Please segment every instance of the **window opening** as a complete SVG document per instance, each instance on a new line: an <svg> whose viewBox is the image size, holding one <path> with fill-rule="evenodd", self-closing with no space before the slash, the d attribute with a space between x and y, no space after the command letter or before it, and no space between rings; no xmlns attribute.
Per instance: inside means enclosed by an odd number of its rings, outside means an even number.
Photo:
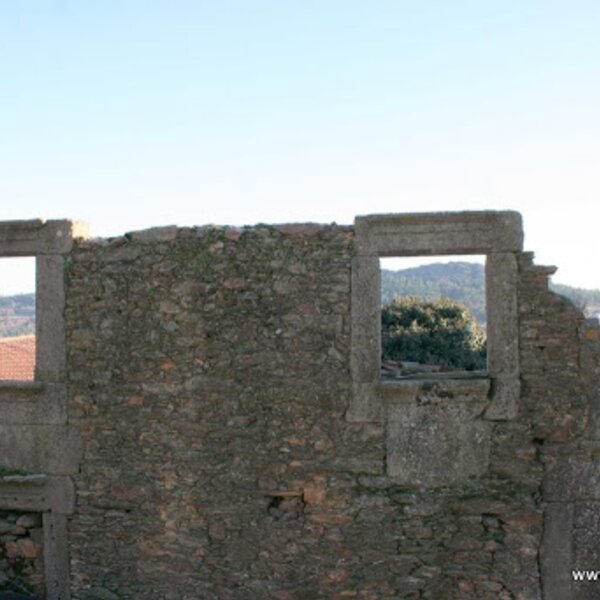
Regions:
<svg viewBox="0 0 600 600"><path fill-rule="evenodd" d="M35 293L35 257L0 259L0 381L34 381L36 348Z"/></svg>
<svg viewBox="0 0 600 600"><path fill-rule="evenodd" d="M485 375L487 369L485 255L449 255L420 257L388 257L379 259L381 276L381 375L384 380L412 377L463 376Z"/></svg>

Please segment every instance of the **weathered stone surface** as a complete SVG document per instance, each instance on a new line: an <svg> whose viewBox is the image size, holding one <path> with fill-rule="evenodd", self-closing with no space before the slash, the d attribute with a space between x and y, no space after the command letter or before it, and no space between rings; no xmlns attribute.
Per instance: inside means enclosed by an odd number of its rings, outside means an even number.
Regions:
<svg viewBox="0 0 600 600"><path fill-rule="evenodd" d="M69 252L73 245L73 239L80 239L88 237L88 229L86 223L64 220L53 220L45 221L37 219L26 221L6 221L0 222L0 256L32 256L48 254L64 254Z"/></svg>
<svg viewBox="0 0 600 600"><path fill-rule="evenodd" d="M66 359L64 322L63 317L65 304L64 289L64 279L65 259L61 256L37 256L36 263L36 369L35 379L50 383L60 382L64 381L64 372Z"/></svg>
<svg viewBox="0 0 600 600"><path fill-rule="evenodd" d="M597 591L597 583L573 583L572 571L576 569L597 569L588 565L598 563L597 542L593 542L598 508L596 503L598 476L597 452L593 425L598 418L594 397L597 389L597 368L600 353L596 338L598 332L569 301L548 291L547 278L556 269L533 266L531 253L520 256L519 296L521 376L522 386L521 402L531 424L526 436L533 441L537 449L527 457L524 446L514 438L514 443L522 448L518 451L519 463L512 462L509 470L523 481L535 486L535 464L543 479L543 498L548 504L545 510L543 544L539 547L544 600L594 598ZM592 509L586 518L581 518L583 504ZM590 536L582 532L587 526ZM508 456L501 459L506 466ZM496 455L506 455L504 449Z"/></svg>
<svg viewBox="0 0 600 600"><path fill-rule="evenodd" d="M469 402L459 396L455 398L440 386L425 393L416 391L414 399L388 405L387 417L387 473L402 485L436 487L464 483L475 477L487 474L490 448L491 425L480 418L488 400L485 395L474 402Z"/></svg>
<svg viewBox="0 0 600 600"><path fill-rule="evenodd" d="M46 473L54 475L65 475L73 473L77 470L81 456L81 440L79 432L76 428L64 425L6 425L0 424L0 454L3 466L39 473Z"/></svg>
<svg viewBox="0 0 600 600"><path fill-rule="evenodd" d="M492 252L514 252L522 250L523 234L520 214L512 211L485 211L481 212L423 213L358 216L355 221L359 240L358 247L358 254L374 254L379 256L459 254L486 254Z"/></svg>
<svg viewBox="0 0 600 600"><path fill-rule="evenodd" d="M90 589L85 591L81 595L82 600L119 600L119 596L107 589L102 587L94 587Z"/></svg>
<svg viewBox="0 0 600 600"><path fill-rule="evenodd" d="M15 511L4 510L0 508L0 599L6 595L17 599L17 595L12 595L6 590L33 591L41 597L45 594L43 559L42 525L39 513L22 513ZM25 596L19 595L19 598L33 598L33 596Z"/></svg>
<svg viewBox="0 0 600 600"><path fill-rule="evenodd" d="M41 517L39 513L27 513L20 516L16 521L16 525L20 527L26 528L41 527Z"/></svg>
<svg viewBox="0 0 600 600"><path fill-rule="evenodd" d="M75 493L72 480L65 476L48 476L41 474L35 475L15 475L0 477L0 506L12 510L25 510L39 513L51 511L57 514L67 515L73 512L75 504Z"/></svg>
<svg viewBox="0 0 600 600"><path fill-rule="evenodd" d="M600 457L596 453L600 448L594 448L595 452L591 456L587 453L574 453L564 456L559 456L554 459L548 457L549 466L544 481L544 496L548 501L555 502L575 501L579 499L590 500L600 500Z"/></svg>
<svg viewBox="0 0 600 600"><path fill-rule="evenodd" d="M135 242L143 243L166 242L170 242L176 239L178 229L175 225L165 226L155 227L144 230L136 231L127 233L125 236Z"/></svg>
<svg viewBox="0 0 600 600"><path fill-rule="evenodd" d="M497 420L514 419L518 414L520 395L519 360L519 327L517 294L518 274L517 260L514 253L506 252L488 253L486 264L487 336L490 341L488 345L488 372L493 381L492 401L486 412L486 418Z"/></svg>
<svg viewBox="0 0 600 600"><path fill-rule="evenodd" d="M358 383L376 383L380 377L381 320L380 281L380 271L378 258L370 256L364 257L358 256L353 258L352 265L352 334L351 369L353 380Z"/></svg>
<svg viewBox="0 0 600 600"><path fill-rule="evenodd" d="M0 423L10 425L63 425L67 424L66 390L64 386L59 384L44 384L32 382L7 385L0 389Z"/></svg>
<svg viewBox="0 0 600 600"><path fill-rule="evenodd" d="M80 243L71 257L67 287L67 344L69 349L70 419L83 436L84 458L77 480L78 506L70 531L74 590L82 595L91 587L102 587L125 598L176 597L231 598L266 597L281 598L312 597L539 598L541 589L537 558L543 528L538 495L545 468L538 450L548 416L554 415L554 438L565 427L559 403L548 412L545 380L537 375L530 332L542 306L552 303L545 280L515 261L521 242L519 223L509 214L505 225L513 232L504 239L489 229L470 242L469 252L483 245L514 254L495 261L511 265L509 305L515 322L499 321L500 336L510 330L510 347L503 348L507 368L488 379L445 382L445 387L418 393L422 383L407 382L401 392L378 384L378 341L363 318L378 321L377 294L377 247L359 247L355 260L350 228L304 226L181 229L155 241L130 239ZM508 401L494 422L482 416L505 381ZM579 343L571 325L558 335L567 357ZM526 375L525 394L512 384L520 363ZM554 340L558 314L539 326ZM464 225L455 247L465 249L471 225ZM558 352L543 359L559 373L562 355ZM372 275L350 281L363 267ZM523 299L516 304L515 285ZM443 224L436 235L447 235Z"/></svg>
<svg viewBox="0 0 600 600"><path fill-rule="evenodd" d="M357 217L355 221L356 252L352 270L352 349L351 369L353 380L358 383L375 385L380 378L381 318L379 256L408 256L440 254L483 254L487 255L486 272L488 374L492 380L491 399L485 415L487 419L500 421L517 418L520 396L519 351L518 272L517 256L522 246L523 237L520 214L512 212L489 212L376 215ZM348 417L353 420L370 418L377 413L375 390L369 390L362 386L354 389L360 393L353 397Z"/></svg>
<svg viewBox="0 0 600 600"><path fill-rule="evenodd" d="M45 511L43 517L44 569L45 573L46 595L47 600L59 600L70 598L69 551L67 537L67 516L57 511Z"/></svg>
<svg viewBox="0 0 600 600"><path fill-rule="evenodd" d="M577 567L573 560L572 543L573 521L573 506L561 503L552 503L547 506L545 513L544 533L542 541L541 554L541 573L543 577L543 584L544 600L560 600L564 598L571 598L572 584L571 569Z"/></svg>
<svg viewBox="0 0 600 600"><path fill-rule="evenodd" d="M352 388L352 394L346 414L346 419L351 422L381 422L385 420L385 408L377 394L376 388L370 383L360 383L354 382Z"/></svg>
<svg viewBox="0 0 600 600"><path fill-rule="evenodd" d="M337 572L340 553L352 562L348 537L359 540L362 527L352 525L359 509L352 500L360 474L383 471L383 428L343 420L352 391L349 375L352 232L349 228L313 226L308 229L259 227L233 231L225 228L180 229L174 241L147 241L132 273L131 263L108 260L113 253L138 243L134 237L123 245L83 243L70 258L67 303L71 422L82 432L84 451L82 469L77 478L78 508L69 528L74 590L82 595L89 586L103 587L124 597L266 597L295 588L308 597L345 586ZM305 560L313 543L322 548L305 565L306 578L286 580L290 561ZM300 497L268 496L264 494L300 490ZM119 540L110 552L105 552L107 540ZM89 298L93 297L93 317L89 318Z"/></svg>
<svg viewBox="0 0 600 600"><path fill-rule="evenodd" d="M64 393L43 415L48 386L0 392L0 466L60 473L60 478L8 476L0 481L0 541L5 537L6 556L36 561L43 545L47 599L86 598L230 600L320 598L486 600L540 600L589 597L592 587L571 586L570 568L595 561L600 499L597 495L597 380L600 354L598 330L569 304L547 291L548 268L533 267L530 255L521 253L520 220L512 213L380 219L374 239L364 236L374 222L358 218L356 228L308 224L247 227L161 228L109 240L79 240L65 257L65 344ZM490 378L379 383L378 296L377 254L399 249L389 241L399 221L408 227L403 244L420 254L432 253L450 238L451 250L494 252L492 272L510 274L492 286L510 308L494 327L509 344L502 350L505 370L490 369ZM28 518L1 511L43 512L43 531L26 542ZM368 277L355 279L364 266Z"/></svg>

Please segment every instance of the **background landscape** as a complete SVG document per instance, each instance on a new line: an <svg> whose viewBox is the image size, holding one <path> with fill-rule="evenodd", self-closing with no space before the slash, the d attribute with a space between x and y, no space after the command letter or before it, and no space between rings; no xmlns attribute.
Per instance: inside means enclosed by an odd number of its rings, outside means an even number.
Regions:
<svg viewBox="0 0 600 600"><path fill-rule="evenodd" d="M480 324L485 326L485 281L484 264L457 262L428 264L417 267L393 271L382 268L382 304L387 304L392 301L394 294L400 293L405 296L413 295L429 300L445 297L458 301L466 305ZM600 317L600 290L578 288L560 284L551 283L551 289L570 300L590 317Z"/></svg>
<svg viewBox="0 0 600 600"><path fill-rule="evenodd" d="M428 264L417 267L393 271L382 268L382 304L388 304L401 289L404 296L412 295L429 300L445 297L458 301L466 305L480 324L485 326L485 281L484 264L457 262ZM578 288L560 284L551 283L551 289L570 300L590 317L600 317L600 290Z"/></svg>

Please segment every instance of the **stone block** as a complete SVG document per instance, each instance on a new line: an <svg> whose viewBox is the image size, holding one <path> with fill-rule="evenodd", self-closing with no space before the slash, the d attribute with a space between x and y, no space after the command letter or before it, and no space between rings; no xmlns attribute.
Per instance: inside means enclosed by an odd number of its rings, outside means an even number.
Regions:
<svg viewBox="0 0 600 600"><path fill-rule="evenodd" d="M380 317L381 304L380 297L381 290L379 260L375 257L355 257L352 262L352 305L351 309L352 331L351 366L353 381L361 383L370 382L374 383L378 381L380 376L381 332Z"/></svg>
<svg viewBox="0 0 600 600"><path fill-rule="evenodd" d="M50 511L59 514L72 514L75 506L75 491L71 478L64 476L49 476L42 474L36 475L13 475L0 478L0 508L14 510L39 512Z"/></svg>
<svg viewBox="0 0 600 600"><path fill-rule="evenodd" d="M486 413L487 418L495 420L504 420L516 418L518 412L520 392L519 373L519 319L517 299L518 267L515 254L506 252L488 254L486 264L487 331L488 347L488 371L494 382L491 405Z"/></svg>
<svg viewBox="0 0 600 600"><path fill-rule="evenodd" d="M67 520L66 516L52 512L45 512L43 516L44 534L44 559L46 590L47 600L70 600L71 596L70 592L69 559L67 533Z"/></svg>
<svg viewBox="0 0 600 600"><path fill-rule="evenodd" d="M143 230L126 233L128 234L125 235L133 241L141 243L168 242L175 240L178 232L178 227L174 225L164 226L154 227Z"/></svg>
<svg viewBox="0 0 600 600"><path fill-rule="evenodd" d="M36 260L36 333L37 340L36 349L36 380L51 382L56 382L64 379L64 374L66 355L64 321L65 294L64 287L64 258L60 256L38 256Z"/></svg>
<svg viewBox="0 0 600 600"><path fill-rule="evenodd" d="M357 383L353 383L352 393L345 417L350 422L380 422L384 420L385 416L383 405L376 392L376 386L371 383Z"/></svg>
<svg viewBox="0 0 600 600"><path fill-rule="evenodd" d="M82 452L81 439L76 428L64 425L12 425L0 424L0 455L3 466L32 472L59 475L71 474L77 472Z"/></svg>
<svg viewBox="0 0 600 600"><path fill-rule="evenodd" d="M573 453L559 458L548 471L543 483L543 491L545 499L552 502L570 502L582 499L593 500L600 500L600 456L595 455L587 456Z"/></svg>
<svg viewBox="0 0 600 600"><path fill-rule="evenodd" d="M485 413L485 417L490 420L509 420L517 417L519 405L521 385L519 377L510 376L508 377L498 377L493 379L492 390L492 400Z"/></svg>
<svg viewBox="0 0 600 600"><path fill-rule="evenodd" d="M39 219L24 221L6 221L0 222L0 256L34 256L48 254L65 254L71 251L74 238L84 238L88 236L88 229L85 223L66 220L56 220L44 221Z"/></svg>
<svg viewBox="0 0 600 600"><path fill-rule="evenodd" d="M487 254L491 252L514 252L522 249L523 235L520 213L511 211L484 211L478 212L391 214L372 215L356 217L355 224L357 235L357 253L371 253L380 256L409 256L449 254Z"/></svg>
<svg viewBox="0 0 600 600"><path fill-rule="evenodd" d="M376 387L376 392L381 402L392 405L404 402L431 403L443 398L449 402L456 400L463 402L474 402L483 409L490 391L490 379L486 377L474 377L472 378L440 379L436 380L410 379L399 381L382 381Z"/></svg>
<svg viewBox="0 0 600 600"><path fill-rule="evenodd" d="M546 506L544 514L544 529L540 552L540 568L542 577L544 600L564 600L572 597L572 586L571 569L575 568L572 558L573 514L573 505L561 503L551 503Z"/></svg>
<svg viewBox="0 0 600 600"><path fill-rule="evenodd" d="M403 485L418 487L434 487L460 484L487 472L489 462L491 425L479 418L485 406L485 397L480 401L468 401L458 398L449 398L436 392L428 395L418 396L411 400L388 404L387 411L388 424L387 431L387 474Z"/></svg>
<svg viewBox="0 0 600 600"><path fill-rule="evenodd" d="M61 425L66 424L67 419L66 404L66 390L62 384L43 384L27 382L8 385L0 386L0 423L4 424L27 425L54 424Z"/></svg>

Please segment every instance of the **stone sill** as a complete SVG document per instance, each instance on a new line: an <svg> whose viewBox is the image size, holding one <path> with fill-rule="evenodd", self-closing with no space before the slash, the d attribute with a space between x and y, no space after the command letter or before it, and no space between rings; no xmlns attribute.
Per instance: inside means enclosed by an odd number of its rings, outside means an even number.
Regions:
<svg viewBox="0 0 600 600"><path fill-rule="evenodd" d="M0 495L9 487L13 487L17 485L21 488L36 489L41 488L46 486L49 480L49 476L45 473L22 473L17 472L5 474L0 476Z"/></svg>
<svg viewBox="0 0 600 600"><path fill-rule="evenodd" d="M0 477L0 508L4 510L16 510L38 512L53 511L59 514L72 514L75 506L75 496L73 483L69 477L61 476L50 476L43 473L22 475L7 475Z"/></svg>
<svg viewBox="0 0 600 600"><path fill-rule="evenodd" d="M15 425L36 425L65 424L67 420L66 403L66 386L62 383L54 383L35 381L0 381L0 427Z"/></svg>
<svg viewBox="0 0 600 600"><path fill-rule="evenodd" d="M7 380L0 381L0 400L5 392L16 392L26 394L35 394L43 391L45 387L45 383L37 381Z"/></svg>
<svg viewBox="0 0 600 600"><path fill-rule="evenodd" d="M382 401L400 401L413 400L419 395L432 394L440 398L444 398L451 402L457 398L480 401L488 398L491 386L491 378L485 374L466 375L455 376L447 375L443 377L411 377L386 381L382 380L376 386L376 394Z"/></svg>
<svg viewBox="0 0 600 600"><path fill-rule="evenodd" d="M432 372L426 373L424 372L407 375L402 375L397 377L389 376L382 376L380 380L382 383L411 380L445 380L468 379L470 380L475 379L488 378L488 373L484 370L480 370L476 371L454 371Z"/></svg>
<svg viewBox="0 0 600 600"><path fill-rule="evenodd" d="M44 395L47 389L47 385L43 382L37 381L2 380L0 383L0 422L4 421L3 414L7 406L16 403L20 404L38 402Z"/></svg>

